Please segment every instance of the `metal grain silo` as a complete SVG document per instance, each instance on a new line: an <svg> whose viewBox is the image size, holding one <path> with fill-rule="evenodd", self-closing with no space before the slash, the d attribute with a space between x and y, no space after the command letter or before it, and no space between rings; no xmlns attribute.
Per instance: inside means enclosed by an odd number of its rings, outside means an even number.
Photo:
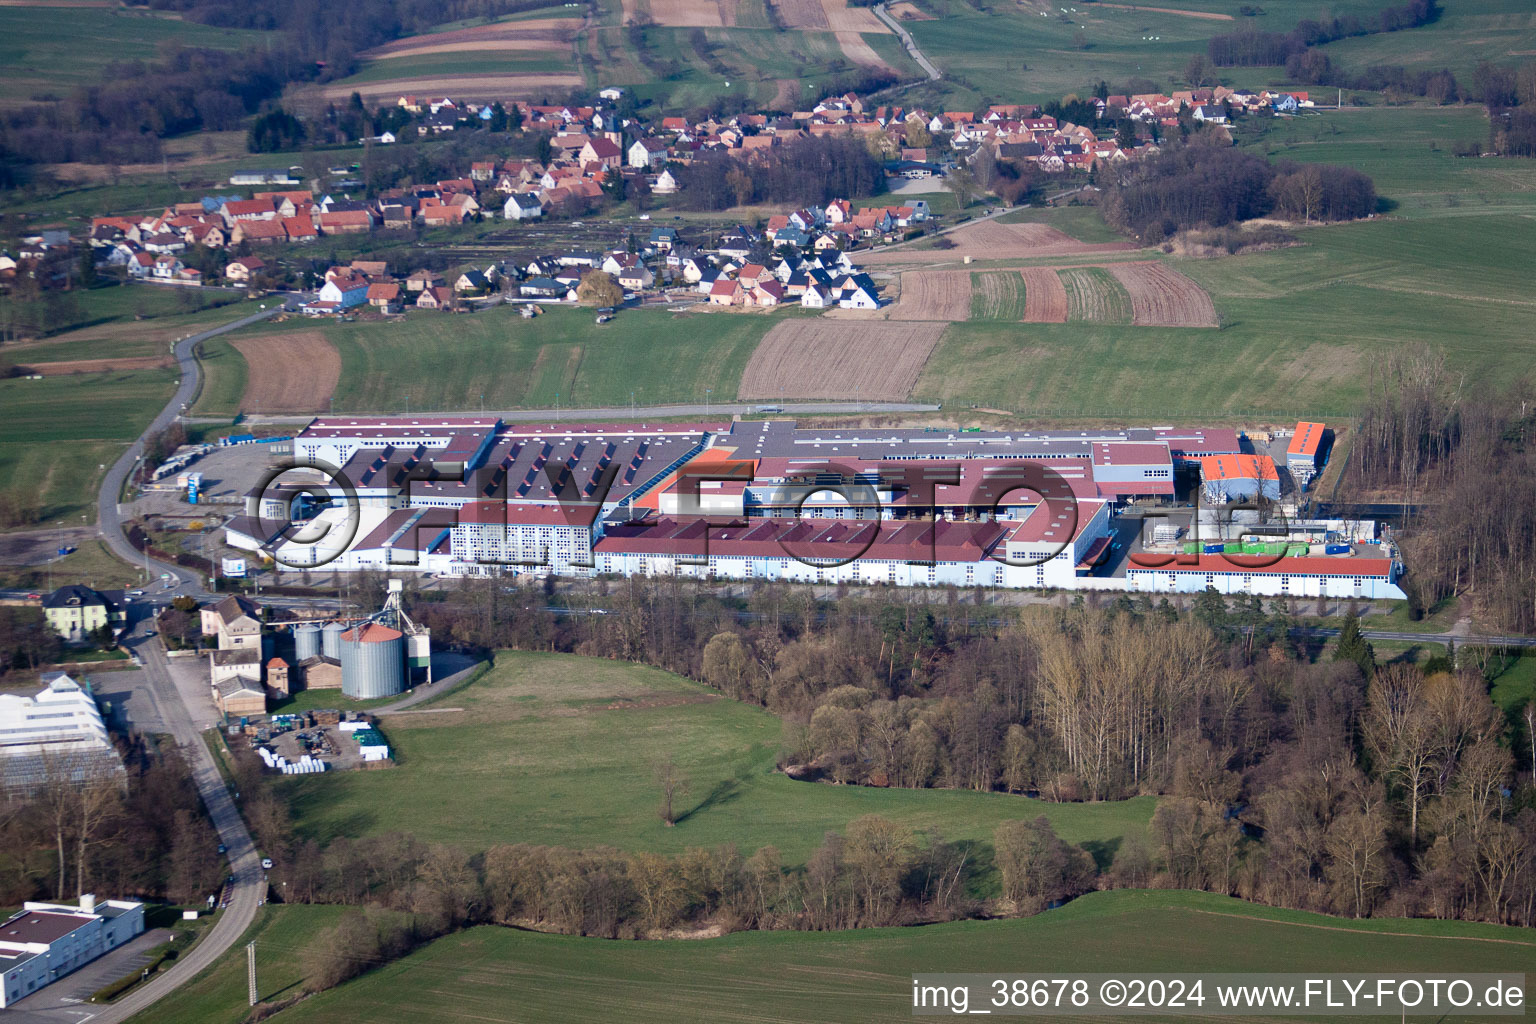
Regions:
<svg viewBox="0 0 1536 1024"><path fill-rule="evenodd" d="M321 651L321 630L319 626L313 623L296 626L293 632L295 648L295 660L300 661L319 655Z"/></svg>
<svg viewBox="0 0 1536 1024"><path fill-rule="evenodd" d="M322 630L322 652L325 657L336 659L340 659L341 643L341 637L347 628L344 623L336 622L325 624Z"/></svg>
<svg viewBox="0 0 1536 1024"><path fill-rule="evenodd" d="M355 699L371 699L403 693L406 685L404 635L399 631L377 623L363 623L339 635L343 695Z"/></svg>

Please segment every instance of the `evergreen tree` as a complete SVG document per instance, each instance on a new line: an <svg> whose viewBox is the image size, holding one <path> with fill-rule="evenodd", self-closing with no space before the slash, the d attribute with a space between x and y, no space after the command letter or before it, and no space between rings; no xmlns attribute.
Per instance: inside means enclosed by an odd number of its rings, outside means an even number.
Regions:
<svg viewBox="0 0 1536 1024"><path fill-rule="evenodd" d="M1361 635L1358 612L1352 605L1347 612L1338 643L1333 656L1334 661L1353 661L1360 669L1363 676L1369 679L1374 673L1376 665L1373 646Z"/></svg>

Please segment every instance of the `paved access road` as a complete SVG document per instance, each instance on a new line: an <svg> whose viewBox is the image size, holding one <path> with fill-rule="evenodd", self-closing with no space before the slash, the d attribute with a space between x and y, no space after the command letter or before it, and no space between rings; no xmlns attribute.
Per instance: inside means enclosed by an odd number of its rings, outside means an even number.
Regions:
<svg viewBox="0 0 1536 1024"><path fill-rule="evenodd" d="M883 3L873 6L874 14L895 32L909 54L931 79L936 81L941 78L941 73L920 50L912 36L896 19L891 16Z"/></svg>
<svg viewBox="0 0 1536 1024"><path fill-rule="evenodd" d="M153 620L142 620L123 644L141 658L158 715L188 757L199 793L225 846L235 881L231 901L207 934L169 969L91 1018L91 1024L120 1024L181 986L221 957L252 925L266 890L265 875L249 832L187 706L170 675L168 660L159 638L147 636Z"/></svg>
<svg viewBox="0 0 1536 1024"><path fill-rule="evenodd" d="M171 425L196 397L200 380L200 368L195 355L195 348L200 342L266 319L282 311L288 303L283 298L274 297L266 303L266 307L231 323L190 336L177 343L174 350L181 377L177 392L144 432L106 473L98 492L98 528L103 540L113 552L130 564L141 564L144 556L129 544L124 533L117 499L132 468L142 455L146 439ZM155 563L159 571L172 573L181 583L180 591L196 597L204 594L203 581L197 572L174 565Z"/></svg>

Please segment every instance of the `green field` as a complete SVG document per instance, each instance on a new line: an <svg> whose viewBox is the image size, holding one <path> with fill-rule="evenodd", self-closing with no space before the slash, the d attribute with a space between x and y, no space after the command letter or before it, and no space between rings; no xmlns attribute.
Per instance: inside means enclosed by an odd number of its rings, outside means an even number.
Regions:
<svg viewBox="0 0 1536 1024"><path fill-rule="evenodd" d="M340 772L276 782L291 804L299 832L320 840L400 830L474 850L516 841L584 848L600 845L674 853L731 841L747 852L768 844L779 846L788 863L799 863L832 831L865 814L876 813L949 840L989 840L999 822L1047 815L1064 838L1108 853L1126 836L1144 831L1155 803L1150 797L1105 804L1052 804L998 793L846 787L792 781L773 769L782 731L778 718L665 672L637 665L571 656L502 652L487 675L432 702L463 711L387 716L382 725L401 763L389 772ZM661 825L652 768L669 757L692 779L675 828Z"/></svg>
<svg viewBox="0 0 1536 1024"><path fill-rule="evenodd" d="M6 413L0 420L0 491L22 491L39 496L42 525L85 514L94 522L96 491L103 467L114 461L172 395L177 377L172 368L50 377L39 380L19 378L0 380L0 406Z"/></svg>
<svg viewBox="0 0 1536 1024"><path fill-rule="evenodd" d="M705 403L709 388L717 401L733 400L742 369L760 337L777 321L777 317L710 313L672 314L662 310L626 310L610 325L597 325L590 309L548 309L534 320L524 320L509 306L470 316L454 316L426 311L409 314L404 323L300 324L298 330L321 330L341 354L343 369L332 407L338 411L475 410L629 405L632 395L639 405L679 402ZM198 414L232 414L240 387L226 376L242 360L225 345L206 345L205 368L210 372ZM294 330L294 325L264 325L250 330Z"/></svg>
<svg viewBox="0 0 1536 1024"><path fill-rule="evenodd" d="M0 102L13 103L42 98L64 98L76 87L99 84L107 65L133 60L154 60L160 48L171 45L221 49L241 49L261 44L266 32L218 28L182 21L177 17L140 8L134 11L106 9L17 6L0 8L0 65L8 70L0 81Z"/></svg>
<svg viewBox="0 0 1536 1024"><path fill-rule="evenodd" d="M910 1016L911 975L918 972L1165 971L1304 972L1387 971L1528 972L1536 957L1536 937L1528 930L1449 922L1393 919L1354 921L1261 907L1198 892L1121 891L1093 893L1033 918L827 933L747 932L709 940L626 942L480 927L443 938L410 956L284 1011L278 1019L297 1023L345 1020L351 1024L618 1020L647 1024L791 1021L887 1022ZM263 999L282 998L299 972L293 961L310 937L336 920L333 907L269 907L254 932ZM155 1024L237 1024L245 1015L243 948L237 946L214 969L155 1008ZM1457 1015L1455 1021L1498 1020ZM1227 1016L1228 1022L1265 1019Z"/></svg>

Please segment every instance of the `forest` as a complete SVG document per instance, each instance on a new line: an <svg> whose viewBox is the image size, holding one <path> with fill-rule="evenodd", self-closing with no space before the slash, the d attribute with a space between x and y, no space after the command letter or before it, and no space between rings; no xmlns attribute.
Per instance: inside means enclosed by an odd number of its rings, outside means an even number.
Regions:
<svg viewBox="0 0 1536 1024"><path fill-rule="evenodd" d="M1220 227L1259 217L1272 216L1303 222L1349 220L1373 214L1378 203L1372 179L1352 168L1322 164L1272 163L1258 155L1209 140L1197 131L1182 144L1173 144L1148 159L1123 167L1117 180L1109 183L1100 205L1104 219L1110 226L1135 235L1147 244L1157 244L1179 231Z"/></svg>
<svg viewBox="0 0 1536 1024"><path fill-rule="evenodd" d="M878 195L885 190L885 177L882 165L858 138L822 136L808 138L763 150L752 150L753 158L748 160L725 154L703 154L675 172L680 191L679 198L686 209L717 210L754 203L776 203L822 205L837 197Z"/></svg>

